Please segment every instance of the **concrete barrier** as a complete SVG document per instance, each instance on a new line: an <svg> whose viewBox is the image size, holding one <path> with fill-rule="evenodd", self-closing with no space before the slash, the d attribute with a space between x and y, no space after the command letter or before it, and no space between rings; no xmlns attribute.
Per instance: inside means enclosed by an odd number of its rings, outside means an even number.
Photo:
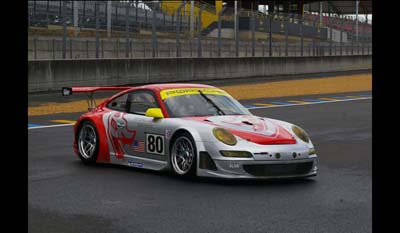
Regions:
<svg viewBox="0 0 400 233"><path fill-rule="evenodd" d="M150 58L138 59L66 60L28 61L28 92L54 91L59 90L64 86L106 86L151 83L191 81L224 79L245 78L282 75L309 74L329 72L363 70L372 69L372 55L363 56L357 55L355 56L298 57L258 57L236 58L162 58L154 59Z"/></svg>

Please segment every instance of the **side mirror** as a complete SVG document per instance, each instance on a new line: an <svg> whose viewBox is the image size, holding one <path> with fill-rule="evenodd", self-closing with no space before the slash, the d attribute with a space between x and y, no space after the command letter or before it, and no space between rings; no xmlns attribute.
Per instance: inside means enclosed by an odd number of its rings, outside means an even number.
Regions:
<svg viewBox="0 0 400 233"><path fill-rule="evenodd" d="M67 96L72 95L72 88L68 87L62 87L62 96Z"/></svg>
<svg viewBox="0 0 400 233"><path fill-rule="evenodd" d="M158 118L160 118L158 119L164 118L163 114L160 108L150 108L146 110L145 116L149 117Z"/></svg>

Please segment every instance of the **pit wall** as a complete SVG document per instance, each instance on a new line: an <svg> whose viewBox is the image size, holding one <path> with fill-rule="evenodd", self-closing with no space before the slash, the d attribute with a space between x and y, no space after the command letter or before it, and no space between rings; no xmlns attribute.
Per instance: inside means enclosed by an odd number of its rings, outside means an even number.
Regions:
<svg viewBox="0 0 400 233"><path fill-rule="evenodd" d="M372 69L372 55L356 55L355 56L293 57L259 57L225 58L182 58L108 59L97 60L93 59L77 60L52 60L28 61L28 93L60 90L65 86L111 86L118 85L175 82L191 82L222 79L226 80L238 78L244 78L309 74L344 71L367 70Z"/></svg>

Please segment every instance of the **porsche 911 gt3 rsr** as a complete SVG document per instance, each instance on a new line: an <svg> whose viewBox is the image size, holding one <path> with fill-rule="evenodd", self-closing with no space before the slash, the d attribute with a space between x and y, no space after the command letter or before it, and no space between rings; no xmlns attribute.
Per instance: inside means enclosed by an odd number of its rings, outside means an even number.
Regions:
<svg viewBox="0 0 400 233"><path fill-rule="evenodd" d="M109 163L154 170L171 170L178 175L191 175L226 178L288 178L313 176L317 174L317 156L313 145L307 133L300 127L286 122L254 115L226 92L213 86L197 84L153 84L134 87L66 87L62 89L63 95L81 92L88 93L89 112L82 114L74 126L74 151L84 163ZM93 97L95 91L121 91L96 106Z"/></svg>

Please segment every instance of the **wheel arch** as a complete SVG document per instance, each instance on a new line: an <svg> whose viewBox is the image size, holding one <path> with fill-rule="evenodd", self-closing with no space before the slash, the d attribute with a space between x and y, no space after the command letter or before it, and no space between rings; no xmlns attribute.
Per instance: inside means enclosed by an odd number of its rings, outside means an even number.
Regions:
<svg viewBox="0 0 400 233"><path fill-rule="evenodd" d="M181 127L174 131L174 132L169 142L169 147L170 145L169 152L172 144L177 135L181 133L181 132L185 132L189 133L192 137L196 145L198 151L199 145L202 145L202 139L198 131L190 127Z"/></svg>
<svg viewBox="0 0 400 233"><path fill-rule="evenodd" d="M194 169L191 173L190 171L190 176L194 176L193 175L197 176L197 171L199 167L199 149L203 149L204 147L202 143L201 138L199 132L189 127L182 127L176 130L175 130L170 139L168 147L168 153L169 155L167 159L168 161L168 168L173 171L172 162L171 160L172 154L171 154L174 141L183 133L185 133L191 136L193 141L194 145L193 144L196 153L195 156L195 165Z"/></svg>
<svg viewBox="0 0 400 233"><path fill-rule="evenodd" d="M194 141L196 148L196 162L197 162L196 166L198 169L199 161L199 153L204 150L204 146L202 142L202 139L199 132L193 128L191 127L181 127L174 131L174 132L169 142L168 155L169 153L168 160L168 166L170 166L170 157L172 146L173 143L175 139L181 132L185 132L189 133L192 137ZM171 167L168 168L172 169Z"/></svg>
<svg viewBox="0 0 400 233"><path fill-rule="evenodd" d="M87 116L80 119L79 120L75 126L74 139L74 148L76 153L80 153L77 150L77 136L79 133L79 131L83 124L84 123L89 121L90 122L94 125L97 131L99 139L99 147L97 161L95 162L110 162L110 157L108 145L108 142L106 134L106 129L105 129L101 115L98 115L94 116L90 116L92 117Z"/></svg>

